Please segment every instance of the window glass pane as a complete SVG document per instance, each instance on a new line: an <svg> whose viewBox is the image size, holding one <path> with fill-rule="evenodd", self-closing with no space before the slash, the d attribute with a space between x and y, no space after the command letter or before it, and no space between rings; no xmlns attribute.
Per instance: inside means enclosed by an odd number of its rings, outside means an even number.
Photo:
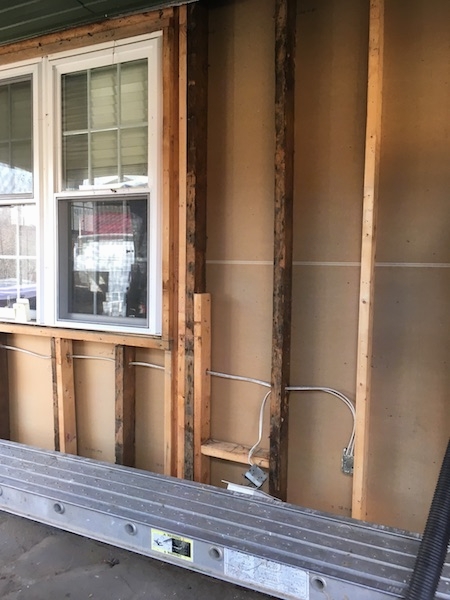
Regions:
<svg viewBox="0 0 450 600"><path fill-rule="evenodd" d="M31 80L12 82L0 84L0 191L0 195L29 194L33 192L32 162L32 89Z"/></svg>
<svg viewBox="0 0 450 600"><path fill-rule="evenodd" d="M129 198L100 201L72 201L68 203L69 246L68 250L69 270L67 285L69 291L68 312L72 314L100 316L123 322L129 318L138 319L146 319L147 315L147 198Z"/></svg>
<svg viewBox="0 0 450 600"><path fill-rule="evenodd" d="M148 185L148 132L147 128L148 114L148 70L147 59L92 69L79 73L62 75L63 180L63 189L70 190L99 188L122 184L137 186Z"/></svg>
<svg viewBox="0 0 450 600"><path fill-rule="evenodd" d="M20 208L19 217L19 236L20 254L27 257L36 256L36 205L25 205L16 208Z"/></svg>
<svg viewBox="0 0 450 600"><path fill-rule="evenodd" d="M81 134L65 137L63 140L63 161L65 177L65 188L73 190L78 189L84 184L89 182L88 155L88 134Z"/></svg>
<svg viewBox="0 0 450 600"><path fill-rule="evenodd" d="M83 72L62 76L62 112L63 132L86 130L88 128L87 91L87 72Z"/></svg>
<svg viewBox="0 0 450 600"><path fill-rule="evenodd" d="M109 66L111 67L93 69L90 73L90 98L91 120L91 128L95 130L113 127L117 127L117 66Z"/></svg>
<svg viewBox="0 0 450 600"><path fill-rule="evenodd" d="M7 256L16 255L17 249L17 235L15 219L13 217L13 210L16 214L19 207L4 206L0 206L0 256ZM0 274L0 278L4 276Z"/></svg>
<svg viewBox="0 0 450 600"><path fill-rule="evenodd" d="M141 178L141 184L147 183L147 166L148 162L147 139L147 127L142 127L123 130L122 134L121 153L121 160L123 172L123 180L128 181L135 180L137 184Z"/></svg>
<svg viewBox="0 0 450 600"><path fill-rule="evenodd" d="M31 140L27 141L19 141L11 143L11 154L12 162L16 168L15 170L24 173L31 173L32 169L32 144ZM16 175L19 177L19 174Z"/></svg>
<svg viewBox="0 0 450 600"><path fill-rule="evenodd" d="M121 64L121 83L120 87L121 99L121 125L139 124L147 123L148 87L148 83L147 60Z"/></svg>
<svg viewBox="0 0 450 600"><path fill-rule="evenodd" d="M117 146L117 131L107 131L107 132L92 133L91 153L92 159L92 174L94 185L99 186L117 183L119 182L118 173Z"/></svg>
<svg viewBox="0 0 450 600"><path fill-rule="evenodd" d="M30 302L30 309L36 309L36 208L34 204L18 206L0 206L0 306L11 306L19 298L27 298Z"/></svg>
<svg viewBox="0 0 450 600"><path fill-rule="evenodd" d="M18 83L12 84L10 88L11 100L11 138L17 140L30 140L32 128L32 109L31 86L30 80Z"/></svg>

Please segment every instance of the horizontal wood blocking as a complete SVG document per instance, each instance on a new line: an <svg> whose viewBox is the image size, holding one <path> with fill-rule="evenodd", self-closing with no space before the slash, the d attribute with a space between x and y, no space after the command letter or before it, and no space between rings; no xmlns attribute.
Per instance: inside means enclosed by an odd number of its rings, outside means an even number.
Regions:
<svg viewBox="0 0 450 600"><path fill-rule="evenodd" d="M68 339L76 341L88 341L141 348L156 349L162 350L169 349L170 342L159 337L153 337L148 335L124 334L100 331L91 331L66 329L51 327L46 327L30 324L23 324L2 322L0 325L0 333L18 334L41 337L58 338Z"/></svg>
<svg viewBox="0 0 450 600"><path fill-rule="evenodd" d="M173 9L168 9L110 19L99 22L81 26L68 30L48 34L7 45L0 46L0 65L34 58L96 44L109 42L135 36L148 34L162 29L172 24Z"/></svg>
<svg viewBox="0 0 450 600"><path fill-rule="evenodd" d="M201 446L201 451L203 455L242 464L248 464L248 457L251 447L244 445L210 439ZM269 454L268 450L258 449L252 455L252 462L262 468L269 469Z"/></svg>

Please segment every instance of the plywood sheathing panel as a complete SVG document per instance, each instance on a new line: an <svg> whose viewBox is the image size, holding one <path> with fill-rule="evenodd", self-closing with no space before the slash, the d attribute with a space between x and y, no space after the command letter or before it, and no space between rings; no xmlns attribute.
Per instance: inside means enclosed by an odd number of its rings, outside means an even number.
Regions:
<svg viewBox="0 0 450 600"><path fill-rule="evenodd" d="M374 331L373 396L377 401L372 403L371 420L371 435L368 489L368 513L371 520L422 532L450 432L450 406L449 402L450 374L449 366L450 348L448 313L448 301L450 297L450 269L397 268L377 268L376 295L377 300Z"/></svg>
<svg viewBox="0 0 450 600"><path fill-rule="evenodd" d="M10 385L10 403L11 439L18 442L52 450L54 446L53 395L50 339L31 336L15 335L9 335L7 344L34 352L49 358L41 358L9 350L8 362Z"/></svg>
<svg viewBox="0 0 450 600"><path fill-rule="evenodd" d="M165 371L154 369L150 367L135 366L136 378L136 467L160 473L165 473L164 461L165 431L163 426L165 415L164 395L165 391ZM153 350L136 350L136 361L154 364L164 367L165 362L163 353Z"/></svg>
<svg viewBox="0 0 450 600"><path fill-rule="evenodd" d="M450 35L450 4L444 0L430 4L421 0L413 0L405 11L396 3L386 3L383 129L381 152L377 263L396 263L395 267L381 266L376 269L374 333L374 357L370 444L370 455L367 510L369 519L422 532L450 430L449 378L448 359L450 355L448 302L450 295L449 195L450 175L448 160L450 145L448 110L450 103L450 68L448 42Z"/></svg>
<svg viewBox="0 0 450 600"><path fill-rule="evenodd" d="M240 375L270 381L270 359L272 312L271 298L272 290L272 265L208 265L207 272L208 287L212 292L213 309L212 314L212 370L230 374ZM260 406L267 389L255 384L222 379L212 376L211 381L211 416L212 438L252 446L258 438L258 425ZM264 433L262 447L268 449L268 427L269 413L267 409L265 416Z"/></svg>
<svg viewBox="0 0 450 600"><path fill-rule="evenodd" d="M75 392L77 399L78 443L78 454L82 456L115 463L115 371L114 346L84 342L74 342L73 347L74 355L100 357L100 360L95 358L74 359Z"/></svg>
<svg viewBox="0 0 450 600"><path fill-rule="evenodd" d="M267 261L272 265L273 253L274 97L274 29L273 25L274 3L270 1L247 0L216 6L210 5L208 160L208 260Z"/></svg>
<svg viewBox="0 0 450 600"><path fill-rule="evenodd" d="M292 346L293 363L291 370L291 385L329 387L339 390L353 400L356 374L355 351L356 346L359 270L358 266L305 266L295 265L294 271L293 297L298 300L293 303ZM351 511L352 477L341 473L341 459L343 450L348 444L352 427L352 418L349 410L338 398L322 392L291 392L290 397L290 430L288 488L288 501L334 513L349 516Z"/></svg>
<svg viewBox="0 0 450 600"><path fill-rule="evenodd" d="M355 399L356 345L364 161L365 115L367 82L368 4L355 1L344 3L329 0L299 8L297 43L294 235L294 269L291 386L327 386L342 391L351 399ZM337 398L317 392L296 392L291 394L289 476L288 499L299 504L345 515L350 515L352 478L342 473L340 463L343 449L348 443L352 424L350 412Z"/></svg>

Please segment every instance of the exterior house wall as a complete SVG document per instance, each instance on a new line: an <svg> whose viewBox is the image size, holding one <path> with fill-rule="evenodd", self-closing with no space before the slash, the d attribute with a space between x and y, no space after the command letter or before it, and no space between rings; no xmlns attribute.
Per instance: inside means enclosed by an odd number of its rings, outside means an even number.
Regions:
<svg viewBox="0 0 450 600"><path fill-rule="evenodd" d="M448 357L449 347L450 247L448 241L449 137L448 108L450 99L448 50L450 5L445 1L412 0L406 10L402 3L387 2L377 264L376 275L372 406L370 439L368 520L418 531L422 530L450 429ZM296 69L295 197L291 385L333 387L355 400L358 303L366 103L368 3L357 0L302 0L298 5ZM207 291L212 295L212 370L270 381L272 318L274 95L273 66L273 0L239 0L210 4L209 34ZM320 392L291 393L288 501L346 516L351 510L352 478L342 473L339 464L352 427L350 412L336 398ZM13 440L53 449L53 415L50 361L12 352L8 354ZM114 364L106 361L75 359L75 384L80 455L110 461L114 460ZM259 411L266 389L254 384L212 378L212 438L250 445L258 438ZM164 472L164 385L162 372L136 367L136 443L137 467ZM244 465L212 459L212 483L220 486L223 479L243 483ZM18 334L9 336L10 344L49 355L50 339ZM114 358L113 344L74 341L74 354ZM135 360L163 364L163 351L138 348ZM268 413L266 409L261 447L268 448Z"/></svg>

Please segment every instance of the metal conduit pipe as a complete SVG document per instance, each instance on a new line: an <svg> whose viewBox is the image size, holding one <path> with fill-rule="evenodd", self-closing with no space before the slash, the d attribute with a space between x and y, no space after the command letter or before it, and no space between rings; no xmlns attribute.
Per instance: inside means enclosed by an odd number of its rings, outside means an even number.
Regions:
<svg viewBox="0 0 450 600"><path fill-rule="evenodd" d="M450 440L449 440L431 505L423 536L417 556L407 595L405 600L433 600L438 586L450 539Z"/></svg>

